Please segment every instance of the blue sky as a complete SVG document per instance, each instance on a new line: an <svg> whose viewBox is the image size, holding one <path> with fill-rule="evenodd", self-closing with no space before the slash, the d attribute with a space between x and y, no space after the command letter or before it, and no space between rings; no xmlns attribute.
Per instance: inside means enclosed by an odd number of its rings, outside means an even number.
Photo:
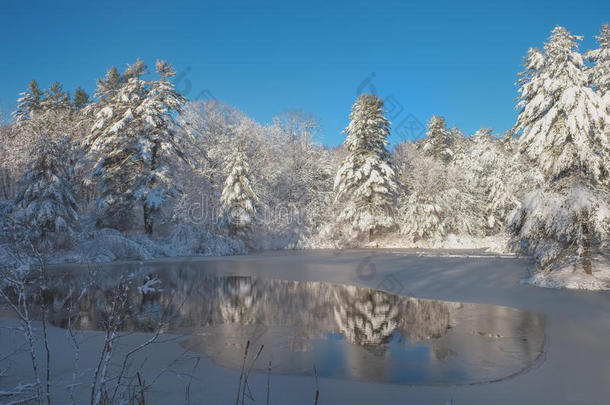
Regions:
<svg viewBox="0 0 610 405"><path fill-rule="evenodd" d="M541 46L555 25L563 25L574 33L586 36L580 49L590 49L602 23L610 21L610 1L501 2L485 1L345 1L254 1L182 2L178 1L114 2L12 1L3 0L0 9L1 57L0 108L4 114L14 109L19 92L35 77L44 88L57 79L70 91L80 85L92 94L97 79L113 64L122 69L140 56L152 67L156 59L165 59L174 65L182 77L177 87L189 97L212 97L235 106L260 122L269 122L273 116L287 109L301 109L320 117L323 129L320 140L330 146L341 144L350 108L359 91L374 91L386 99L395 130L392 140L419 135L419 127L433 114L444 115L449 125L456 125L469 135L481 126L493 127L498 133L511 127L515 119L514 100L517 94L514 84L523 57L530 46Z"/></svg>

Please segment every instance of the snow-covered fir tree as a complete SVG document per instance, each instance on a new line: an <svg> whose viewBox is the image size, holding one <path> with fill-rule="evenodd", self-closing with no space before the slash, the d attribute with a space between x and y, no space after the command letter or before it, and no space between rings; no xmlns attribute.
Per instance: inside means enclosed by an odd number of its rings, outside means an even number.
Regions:
<svg viewBox="0 0 610 405"><path fill-rule="evenodd" d="M336 200L345 204L339 216L339 221L347 223L354 229L361 232L367 232L371 240L375 231L390 228L395 225L394 216L394 206L398 185L395 178L395 170L391 161L391 156L386 147L390 130L390 123L385 116L383 101L377 96L373 94L361 94L353 106L350 116L351 121L345 131L347 135L344 145L348 153L346 158L341 165L336 175L335 182Z"/></svg>
<svg viewBox="0 0 610 405"><path fill-rule="evenodd" d="M100 100L91 133L87 140L91 151L97 156L95 175L99 181L101 197L99 201L100 218L113 220L111 224L116 226L129 218L134 205L138 202L142 204L144 228L147 233L152 234L155 215L169 198L178 196L179 190L172 174L171 159L185 159L182 139L178 132L179 126L174 117L179 112L185 100L174 88L170 79L176 73L166 62L157 62L156 68L160 79L147 81L141 77L147 73L145 64L139 60L118 77L115 69L109 70L106 78L99 81L97 94Z"/></svg>
<svg viewBox="0 0 610 405"><path fill-rule="evenodd" d="M68 160L70 142L67 138L54 138L46 137L37 141L37 148L32 151L33 159L21 182L21 189L15 201L15 218L18 225L23 229L25 238L39 248L66 246L71 240L78 228L77 202L74 196L74 188L73 183L74 177L73 168Z"/></svg>
<svg viewBox="0 0 610 405"><path fill-rule="evenodd" d="M450 160L454 154L453 148L454 138L454 132L450 130L446 127L445 118L437 115L431 117L427 127L427 137L420 141L418 144L423 151L429 155L446 162Z"/></svg>
<svg viewBox="0 0 610 405"><path fill-rule="evenodd" d="M230 163L230 173L224 183L221 198L221 205L223 217L231 236L245 237L251 230L254 220L256 210L255 206L257 197L253 190L250 179L250 169L243 152L239 148L233 156Z"/></svg>
<svg viewBox="0 0 610 405"><path fill-rule="evenodd" d="M607 188L610 170L610 144L608 138L608 118L602 98L589 85L589 79L582 57L577 48L580 37L572 35L564 27L556 27L544 48L544 52L530 51L526 60L526 70L519 81L520 87L520 112L515 128L521 132L520 149L545 175L547 185L545 189L533 192L525 197L521 209L515 212L512 222L512 228L519 240L523 249L534 254L542 267L548 268L576 254L581 257L584 270L587 274L592 274L591 261L592 249L603 246L607 238L609 213Z"/></svg>
<svg viewBox="0 0 610 405"><path fill-rule="evenodd" d="M593 64L590 69L589 73L591 74L591 83L594 89L599 92L607 109L610 108L610 27L607 23L603 25L597 38L599 44L599 48L586 53L586 58ZM606 110L609 115L610 111Z"/></svg>

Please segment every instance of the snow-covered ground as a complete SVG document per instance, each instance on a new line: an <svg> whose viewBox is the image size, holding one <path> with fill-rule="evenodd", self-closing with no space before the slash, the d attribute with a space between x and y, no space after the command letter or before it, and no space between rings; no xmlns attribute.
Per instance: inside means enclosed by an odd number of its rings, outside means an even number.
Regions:
<svg viewBox="0 0 610 405"><path fill-rule="evenodd" d="M522 282L542 287L553 288L582 289L580 290L606 290L610 289L610 260L609 256L599 255L592 258L592 275L587 275L584 271L581 263L579 262L569 264L551 271L541 272L536 273L530 277L523 280Z"/></svg>
<svg viewBox="0 0 610 405"><path fill-rule="evenodd" d="M444 250L443 255L431 256L432 251L387 249L364 249L337 251L284 251L242 256L162 259L161 263L171 268L187 260L201 267L201 271L210 274L253 275L265 278L305 281L323 281L381 288L420 298L483 303L521 308L541 314L546 318L547 349L545 358L533 368L513 378L483 385L452 386L408 386L319 378L320 404L512 404L606 404L610 395L610 364L607 360L610 355L606 337L610 335L610 293L535 288L520 282L534 267L532 262L525 259L471 253L462 255ZM164 336L160 342L133 361L146 363L144 377L148 383L164 370L147 396L147 404L184 403L185 387L193 374L190 392L191 403L234 404L239 372L218 366L199 354L183 350L180 337ZM313 377L271 375L271 404L312 404L316 387ZM103 339L99 333L86 332L81 352L81 372L89 373ZM71 377L71 356L52 356L53 369L57 371L55 395L68 397L66 386ZM29 370L28 362L11 362L0 381L0 391L14 386L16 382L29 382L24 373ZM251 376L251 386L257 403L265 403L267 376L262 373ZM51 346L62 353L71 353L69 340L61 329L51 328ZM0 328L0 347L9 351L12 344L23 344L10 330ZM116 349L123 352L147 338L147 334L132 334ZM362 262L373 264L366 276L360 271ZM4 328L15 321L2 320ZM86 384L78 390L89 391Z"/></svg>

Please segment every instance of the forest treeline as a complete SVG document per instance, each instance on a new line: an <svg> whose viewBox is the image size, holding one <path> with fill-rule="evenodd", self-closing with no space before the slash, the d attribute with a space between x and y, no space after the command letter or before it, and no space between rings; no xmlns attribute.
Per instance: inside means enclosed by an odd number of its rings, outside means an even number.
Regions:
<svg viewBox="0 0 610 405"><path fill-rule="evenodd" d="M34 79L19 99L13 122L1 127L0 160L0 241L17 250L25 244L43 252L64 252L63 260L73 261L197 254L226 254L263 249L361 246L372 242L379 246L442 246L447 240L465 240L465 247L493 238L505 241L511 249L534 256L544 270L569 262L581 262L585 272L592 273L591 257L607 248L610 225L610 91L610 28L605 24L599 33L598 48L581 54L577 45L582 38L556 26L542 49L531 48L524 60L524 70L519 76L518 119L513 129L499 135L486 128L465 136L458 128L448 128L442 115L430 117L424 139L387 145L391 129L382 100L375 94L361 94L353 105L344 145L332 149L319 144L320 124L315 116L299 111L286 111L264 126L233 107L217 101L189 101L174 87L175 71L170 64L158 60L152 72L141 59L121 71L113 67L98 82L92 99L79 87L71 97L58 82L43 90Z"/></svg>

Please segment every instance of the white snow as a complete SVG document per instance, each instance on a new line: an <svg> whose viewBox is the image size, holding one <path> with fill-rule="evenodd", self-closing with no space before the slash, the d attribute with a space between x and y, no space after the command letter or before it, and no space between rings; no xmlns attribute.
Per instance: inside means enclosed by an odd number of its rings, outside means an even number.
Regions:
<svg viewBox="0 0 610 405"><path fill-rule="evenodd" d="M529 278L521 280L524 283L542 287L560 289L599 290L610 290L610 255L603 256L599 255L592 258L592 271L593 275L587 275L584 271L581 263L571 263L549 271L538 272Z"/></svg>

